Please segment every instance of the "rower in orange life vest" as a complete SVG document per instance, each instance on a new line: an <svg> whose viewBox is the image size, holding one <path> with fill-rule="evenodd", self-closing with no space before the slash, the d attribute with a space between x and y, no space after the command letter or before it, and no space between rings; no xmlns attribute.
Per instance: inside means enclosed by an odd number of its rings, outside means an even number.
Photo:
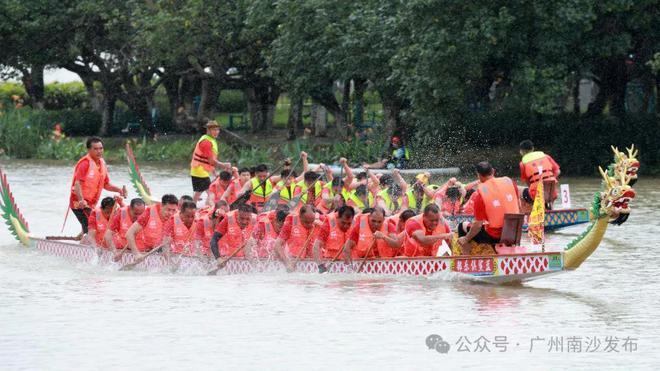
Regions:
<svg viewBox="0 0 660 371"><path fill-rule="evenodd" d="M232 179L232 174L227 171L221 171L218 176L210 185L208 190L209 196L206 201L206 205L213 206L218 201L219 201L224 194L231 183Z"/></svg>
<svg viewBox="0 0 660 371"><path fill-rule="evenodd" d="M451 245L452 234L448 224L442 216L439 208L436 204L431 204L426 206L422 214L408 219L405 225L405 229L406 235L404 243L404 254L411 257L420 256L435 256L443 241L445 241L448 252Z"/></svg>
<svg viewBox="0 0 660 371"><path fill-rule="evenodd" d="M317 224L315 211L312 205L303 205L298 213L292 213L288 215L275 243L274 250L279 258L284 263L288 270L293 270L293 260L298 258L303 259L312 255L310 252L313 234L315 233Z"/></svg>
<svg viewBox="0 0 660 371"><path fill-rule="evenodd" d="M346 263L350 263L352 258L374 257L378 256L387 257L395 256L395 250L386 243L385 238L390 232L394 232L391 226L385 223L385 210L381 207L377 206L367 213L360 214L354 223L344 246L344 256Z"/></svg>
<svg viewBox="0 0 660 371"><path fill-rule="evenodd" d="M146 208L145 212L131 225L126 234L128 245L135 257L135 263L144 259L144 253L161 246L163 237L163 225L178 211L178 201L177 197L171 194L162 195L161 203L155 203Z"/></svg>
<svg viewBox="0 0 660 371"><path fill-rule="evenodd" d="M104 236L108 228L109 222L115 208L115 199L111 197L106 197L101 200L101 205L90 213L88 220L88 234L82 240L94 247L106 248L107 246L104 240Z"/></svg>
<svg viewBox="0 0 660 371"><path fill-rule="evenodd" d="M82 234L88 233L88 217L100 198L103 189L118 193L125 198L127 194L125 187L120 188L110 183L106 166L103 156L104 151L103 142L99 137L91 137L86 140L87 155L79 159L75 167L72 183L69 206L80 223L82 227Z"/></svg>
<svg viewBox="0 0 660 371"><path fill-rule="evenodd" d="M277 209L267 213L263 213L258 216L257 227L253 233L254 243L250 245L255 248L246 251L246 255L250 257L268 258L275 257L274 245L289 213L289 209L287 205L279 205Z"/></svg>
<svg viewBox="0 0 660 371"><path fill-rule="evenodd" d="M233 178L226 190L221 196L220 200L226 201L230 205L236 201L243 187L247 183L249 183L254 174L250 169L244 167L239 170L237 168L233 168Z"/></svg>
<svg viewBox="0 0 660 371"><path fill-rule="evenodd" d="M217 225L212 239L210 245L211 251L218 262L221 262L221 257L225 257L233 254L238 251L235 256L240 257L244 256L244 252L238 249L244 248L248 248L248 246L243 247L252 235L256 222L255 210L253 206L241 203L238 208L228 213Z"/></svg>
<svg viewBox="0 0 660 371"><path fill-rule="evenodd" d="M474 195L474 211L475 220L471 225L467 222L459 223L457 231L459 236L458 241L461 247L461 253L465 255L472 253L469 242L473 241L480 244L494 244L499 243L504 222L504 215L508 213L515 214L519 213L519 207L518 188L509 177L494 177L494 169L487 161L476 164L476 171L480 182Z"/></svg>
<svg viewBox="0 0 660 371"><path fill-rule="evenodd" d="M560 167L552 157L540 151L535 151L533 142L530 140L525 140L520 143L520 153L522 157L520 164L521 180L529 186L522 191L522 199L527 203L529 208L533 204L539 181L553 181L556 183L560 173ZM557 192L556 187L552 195L552 200L546 200L546 208L551 208L552 203L557 197Z"/></svg>
<svg viewBox="0 0 660 371"><path fill-rule="evenodd" d="M319 271L324 271L325 267L321 262L321 257L325 259L333 259L342 249L348 237L348 233L352 225L355 214L353 207L344 205L338 208L337 211L327 214L323 223L319 228L319 232L313 246L313 253L314 259L319 266Z"/></svg>
<svg viewBox="0 0 660 371"><path fill-rule="evenodd" d="M207 192L207 197L210 197L208 190L211 183L211 176L215 174L215 167L222 167L227 170L231 170L231 164L218 161L218 146L216 138L220 132L220 125L215 121L209 121L205 126L206 132L198 141L193 152L190 167L190 172L194 194L193 201L196 202L200 199L203 192Z"/></svg>
<svg viewBox="0 0 660 371"><path fill-rule="evenodd" d="M127 244L126 233L131 226L144 211L146 207L144 201L140 198L135 198L131 200L130 204L119 209L111 219L105 234L105 243L113 253L115 261L120 258L123 250L117 254L117 249L124 249Z"/></svg>
<svg viewBox="0 0 660 371"><path fill-rule="evenodd" d="M163 224L163 243L164 249L169 257L170 253L191 256L197 255L200 250L200 241L197 237L196 231L195 217L197 209L196 204L192 201L184 201L180 206L178 214L177 212Z"/></svg>
<svg viewBox="0 0 660 371"><path fill-rule="evenodd" d="M385 223L387 223L387 228L388 234L383 237L383 240L389 245L389 249L379 253L379 257L391 257L403 255L403 248L406 236L405 226L405 222L416 215L413 210L408 209L386 218Z"/></svg>
<svg viewBox="0 0 660 371"><path fill-rule="evenodd" d="M196 230L196 237L200 242L201 255L210 256L212 255L210 248L210 245L215 229L219 222L223 220L229 211L229 204L225 201L221 200L217 202L213 211L199 214L195 222L197 223Z"/></svg>

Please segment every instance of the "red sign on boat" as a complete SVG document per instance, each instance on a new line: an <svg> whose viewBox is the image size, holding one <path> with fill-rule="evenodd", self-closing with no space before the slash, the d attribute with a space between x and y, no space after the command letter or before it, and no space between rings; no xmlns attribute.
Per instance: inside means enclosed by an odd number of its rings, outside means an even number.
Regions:
<svg viewBox="0 0 660 371"><path fill-rule="evenodd" d="M464 259L456 259L454 263L453 271L457 272L466 273L493 273L493 258L466 258Z"/></svg>

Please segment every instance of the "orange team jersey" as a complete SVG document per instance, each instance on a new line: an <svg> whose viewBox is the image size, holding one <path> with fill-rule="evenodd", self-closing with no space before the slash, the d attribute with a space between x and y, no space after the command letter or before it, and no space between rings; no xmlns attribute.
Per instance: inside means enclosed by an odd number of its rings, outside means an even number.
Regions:
<svg viewBox="0 0 660 371"><path fill-rule="evenodd" d="M136 235L136 242L138 250L144 252L160 246L162 244L163 232L163 224L168 220L162 220L161 215L161 204L157 203L147 207L144 213L139 217L137 221L143 229Z"/></svg>
<svg viewBox="0 0 660 371"><path fill-rule="evenodd" d="M474 198L475 220L482 221L486 221L485 230L492 238L500 239L505 214L510 213L514 214L519 213L518 198L518 189L508 177L492 178L478 185Z"/></svg>
<svg viewBox="0 0 660 371"><path fill-rule="evenodd" d="M442 239L429 246L423 245L413 238L413 233L417 231L422 230L426 236L450 233L450 228L447 222L441 217L438 224L434 230L430 231L423 225L423 215L418 215L407 220L405 226L404 253L405 256L413 257L418 256L435 256L439 247L442 243ZM451 240L449 239L444 241L451 247Z"/></svg>
<svg viewBox="0 0 660 371"><path fill-rule="evenodd" d="M316 228L312 228L311 230L307 230L302 224L298 214L289 214L286 219L278 237L285 241L286 241L286 247L287 251L290 256L303 258L311 256L311 249L313 238L310 234L315 232Z"/></svg>
<svg viewBox="0 0 660 371"><path fill-rule="evenodd" d="M163 234L171 239L171 249L172 253L192 256L196 254L194 243L196 235L195 234L196 224L194 221L190 227L186 226L181 219L179 213L168 220L163 226Z"/></svg>
<svg viewBox="0 0 660 371"><path fill-rule="evenodd" d="M130 215L129 206L124 206L117 211L111 219L110 222L109 227L112 232L113 242L115 248L122 249L127 245L126 233L133 223L134 222Z"/></svg>
<svg viewBox="0 0 660 371"><path fill-rule="evenodd" d="M100 197L103 189L109 182L105 161L101 158L97 164L89 155L84 155L77 163L75 167L74 174L71 184L70 205L71 208L77 208L78 197L76 196L74 188L76 181L80 181L83 198L86 201L90 208L94 208Z"/></svg>
<svg viewBox="0 0 660 371"><path fill-rule="evenodd" d="M322 226L320 227L317 239L323 243L322 258L334 258L342 249L348 237L348 232L350 228L345 232L340 229L337 220L337 214L334 212L326 215L326 218Z"/></svg>
<svg viewBox="0 0 660 371"><path fill-rule="evenodd" d="M252 215L250 223L242 230L237 222L238 210L233 210L227 214L225 218L220 222L216 228L216 231L223 235L218 244L219 252L221 256L225 256L232 255L235 251L243 246L248 240L252 236L254 227L256 224L256 216ZM235 256L240 257L244 257L244 251L240 250Z"/></svg>
<svg viewBox="0 0 660 371"><path fill-rule="evenodd" d="M88 224L89 230L95 230L95 242L97 247L107 248L104 238L105 233L109 225L109 221L108 220L103 213L100 207L98 207L91 212L88 219Z"/></svg>
<svg viewBox="0 0 660 371"><path fill-rule="evenodd" d="M361 258L366 256L371 247L368 257L375 257L382 252L385 256L393 256L393 250L384 240L380 239L376 240L372 234L376 231L372 231L368 221L369 214L360 214L349 232L349 237L355 244L350 255L354 258ZM380 232L387 235L388 224L385 220L380 228Z"/></svg>

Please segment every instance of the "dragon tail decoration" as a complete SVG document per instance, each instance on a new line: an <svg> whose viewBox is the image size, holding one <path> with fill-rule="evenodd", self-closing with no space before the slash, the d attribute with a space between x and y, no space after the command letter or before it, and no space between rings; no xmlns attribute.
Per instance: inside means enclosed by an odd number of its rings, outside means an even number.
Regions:
<svg viewBox="0 0 660 371"><path fill-rule="evenodd" d="M0 209L11 234L19 241L26 246L30 245L29 227L27 222L21 213L16 204L8 183L6 175L5 175L0 168Z"/></svg>
<svg viewBox="0 0 660 371"><path fill-rule="evenodd" d="M127 142L125 149L129 170L130 180L136 191L139 195L144 201L147 205L151 205L153 201L150 190L147 184L140 171L133 152L129 142Z"/></svg>
<svg viewBox="0 0 660 371"><path fill-rule="evenodd" d="M603 179L602 184L602 190L594 195L594 200L592 204L592 211L595 219L583 233L569 243L564 252L564 265L566 269L576 269L594 252L602 240L609 224L620 225L627 221L630 213L629 202L635 198L635 191L631 186L637 178L637 172L639 168L639 163L636 159L637 152L633 145L628 151L627 156L612 146L615 162L609 166L607 172L599 167L600 173Z"/></svg>

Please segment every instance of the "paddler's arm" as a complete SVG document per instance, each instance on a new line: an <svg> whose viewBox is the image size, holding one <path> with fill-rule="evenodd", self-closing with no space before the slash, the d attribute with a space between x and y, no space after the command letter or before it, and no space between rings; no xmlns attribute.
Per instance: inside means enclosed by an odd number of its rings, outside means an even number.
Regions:
<svg viewBox="0 0 660 371"><path fill-rule="evenodd" d="M435 243L440 240L447 239L451 239L452 235L451 233L445 233L427 236L425 234L423 230L418 230L412 233L412 238L421 244L425 246L433 245Z"/></svg>
<svg viewBox="0 0 660 371"><path fill-rule="evenodd" d="M222 237L222 233L215 231L210 242L210 249L213 255L216 260L220 258L220 255L218 247L218 242Z"/></svg>
<svg viewBox="0 0 660 371"><path fill-rule="evenodd" d="M136 220L126 232L126 237L128 245L135 257L137 259L142 256L137 247L135 237L138 232L142 230L142 227Z"/></svg>
<svg viewBox="0 0 660 371"><path fill-rule="evenodd" d="M78 202L78 208L84 208L89 207L89 206L86 201L85 201L82 193L82 189L81 184L79 180L74 181L74 192L77 198ZM75 205L74 208L76 208Z"/></svg>
<svg viewBox="0 0 660 371"><path fill-rule="evenodd" d="M313 257L317 264L321 264L321 251L323 243L320 239L317 238L313 246Z"/></svg>
<svg viewBox="0 0 660 371"><path fill-rule="evenodd" d="M393 238L392 235L386 235L379 231L374 232L374 237L377 239L381 239L385 241L389 246L393 248L397 248L400 247L400 242L397 236L393 234L394 236Z"/></svg>
<svg viewBox="0 0 660 371"><path fill-rule="evenodd" d="M367 170L366 172L368 177L371 182L371 187L368 187L371 192L372 190L372 193L377 194L379 189L380 181L378 177L373 173L371 171Z"/></svg>
<svg viewBox="0 0 660 371"><path fill-rule="evenodd" d="M308 155L305 151L301 151L300 156L302 163L303 169L302 174L303 174L309 171Z"/></svg>
<svg viewBox="0 0 660 371"><path fill-rule="evenodd" d="M334 178L333 173L329 166L325 165L323 165L322 168L325 173L327 181L327 183L332 183L332 182Z"/></svg>
<svg viewBox="0 0 660 371"><path fill-rule="evenodd" d="M468 232L465 236L459 238L458 241L461 246L467 245L467 243L471 241L479 232L482 228L483 224L483 221L477 220L475 220L472 224L469 231Z"/></svg>
<svg viewBox="0 0 660 371"><path fill-rule="evenodd" d="M107 228L103 238L105 242L107 247L109 248L111 252L115 252L116 248L114 245L113 236L112 232L110 228Z"/></svg>
<svg viewBox="0 0 660 371"><path fill-rule="evenodd" d="M90 246L97 248L98 247L96 244L96 232L98 232L94 229L88 229L87 238Z"/></svg>
<svg viewBox="0 0 660 371"><path fill-rule="evenodd" d="M288 266L289 262L289 258L284 250L284 245L285 241L281 238L278 237L275 242L274 247L274 251L275 251L277 255L284 264Z"/></svg>
<svg viewBox="0 0 660 371"><path fill-rule="evenodd" d="M125 186L119 187L112 184L108 182L104 185L104 189L109 191L119 193L123 198L127 197L127 191Z"/></svg>
<svg viewBox="0 0 660 371"><path fill-rule="evenodd" d="M407 192L407 191L409 187L408 185L400 174L400 173L399 169L394 169L393 172L393 177L396 182L397 182L403 193Z"/></svg>
<svg viewBox="0 0 660 371"><path fill-rule="evenodd" d="M346 240L343 251L344 255L344 260L346 264L350 264L351 262L351 258L352 250L355 245L355 242L351 239L350 238Z"/></svg>

